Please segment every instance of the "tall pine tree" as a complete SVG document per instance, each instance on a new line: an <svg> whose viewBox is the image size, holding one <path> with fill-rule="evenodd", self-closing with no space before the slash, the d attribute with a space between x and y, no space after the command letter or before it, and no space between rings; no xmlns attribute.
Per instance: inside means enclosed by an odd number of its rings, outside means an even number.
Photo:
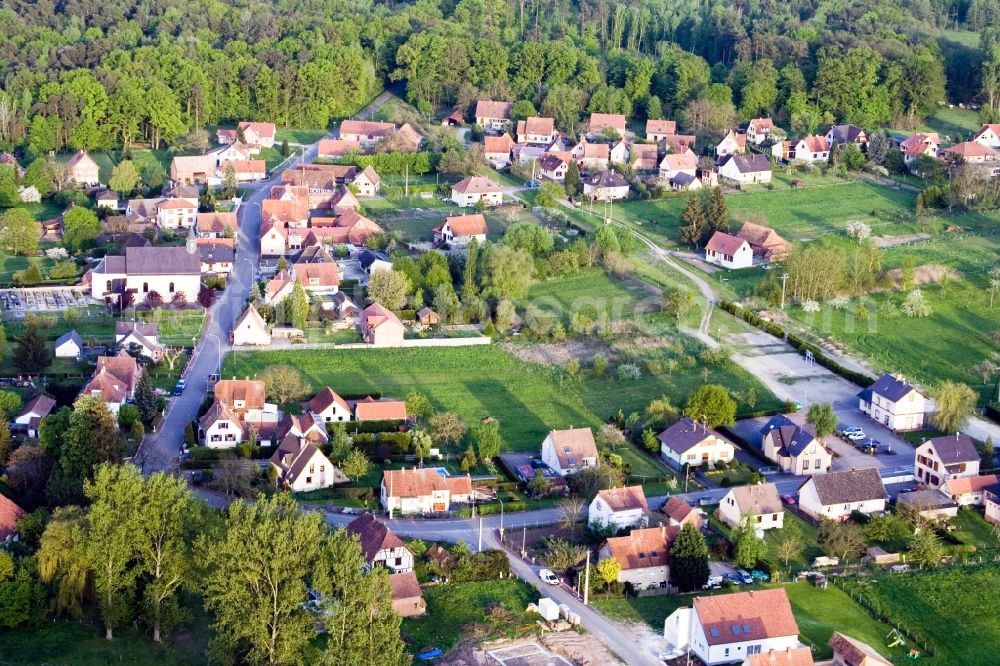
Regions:
<svg viewBox="0 0 1000 666"><path fill-rule="evenodd" d="M291 326L301 329L305 328L309 310L309 302L308 297L299 279L297 277L286 306L287 317Z"/></svg>
<svg viewBox="0 0 1000 666"><path fill-rule="evenodd" d="M707 545L703 536L697 528L690 524L685 524L681 529L671 548L669 556L671 581L681 592L688 592L701 589L707 581L710 573L708 559L709 553Z"/></svg>
<svg viewBox="0 0 1000 666"><path fill-rule="evenodd" d="M465 261L461 296L463 301L467 302L474 298L478 295L477 277L478 273L479 245L477 240L474 238L468 243Z"/></svg>
<svg viewBox="0 0 1000 666"><path fill-rule="evenodd" d="M689 196L687 203L681 217L683 224L680 233L681 241L696 246L700 243L704 235L708 225L705 211L699 194L696 193Z"/></svg>
<svg viewBox="0 0 1000 666"><path fill-rule="evenodd" d="M721 187L717 187L712 190L706 209L706 215L709 232L705 235L710 236L711 232L718 231L728 232L729 228L729 217L727 205Z"/></svg>
<svg viewBox="0 0 1000 666"><path fill-rule="evenodd" d="M582 186L580 172L577 164L574 160L570 160L564 180L564 187L568 197L577 197L582 190Z"/></svg>
<svg viewBox="0 0 1000 666"><path fill-rule="evenodd" d="M51 364L52 356L43 338L38 330L37 323L33 317L29 317L26 322L25 332L17 341L13 353L13 363L20 370L30 373L36 373L42 371Z"/></svg>
<svg viewBox="0 0 1000 666"><path fill-rule="evenodd" d="M147 372L143 370L134 392L134 404L138 408L141 420L147 425L151 423L158 413L158 401L155 390L149 377Z"/></svg>

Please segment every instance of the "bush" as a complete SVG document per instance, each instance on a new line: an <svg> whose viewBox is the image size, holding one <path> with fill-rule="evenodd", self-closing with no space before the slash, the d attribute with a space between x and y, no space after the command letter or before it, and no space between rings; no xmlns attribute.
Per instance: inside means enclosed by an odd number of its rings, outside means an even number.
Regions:
<svg viewBox="0 0 1000 666"><path fill-rule="evenodd" d="M505 554L497 549L476 553L472 553L461 558L452 573L453 579L457 582L470 582L495 580L511 575L509 562Z"/></svg>

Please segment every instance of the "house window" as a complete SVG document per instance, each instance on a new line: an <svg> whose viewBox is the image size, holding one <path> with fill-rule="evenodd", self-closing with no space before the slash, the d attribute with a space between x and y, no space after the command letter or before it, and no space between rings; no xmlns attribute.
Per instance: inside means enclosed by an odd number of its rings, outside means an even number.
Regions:
<svg viewBox="0 0 1000 666"><path fill-rule="evenodd" d="M168 291L172 294L175 290L174 282L170 282L169 285Z"/></svg>
<svg viewBox="0 0 1000 666"><path fill-rule="evenodd" d="M311 476L307 476L306 479L306 483L308 484L312 482L312 478Z"/></svg>
<svg viewBox="0 0 1000 666"><path fill-rule="evenodd" d="M149 289L148 282L144 282L143 284L143 288L142 289L143 293L148 293Z"/></svg>

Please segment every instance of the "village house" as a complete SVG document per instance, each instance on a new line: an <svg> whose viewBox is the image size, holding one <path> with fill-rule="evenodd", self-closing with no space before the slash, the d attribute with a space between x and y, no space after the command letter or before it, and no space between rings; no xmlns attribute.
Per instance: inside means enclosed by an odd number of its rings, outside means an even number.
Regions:
<svg viewBox="0 0 1000 666"><path fill-rule="evenodd" d="M238 226L238 219L236 213L230 212L208 212L206 213L197 213L195 225L198 236L205 238L222 238L228 235L231 237L236 233Z"/></svg>
<svg viewBox="0 0 1000 666"><path fill-rule="evenodd" d="M453 503L464 504L471 500L472 493L471 476L442 476L437 469L430 468L410 469L384 471L380 485L380 498L383 508L388 512L391 520L394 511L399 511L402 515L440 513L450 511Z"/></svg>
<svg viewBox="0 0 1000 666"><path fill-rule="evenodd" d="M642 486L629 486L621 488L613 488L600 490L589 505L587 523L590 529L616 531L621 529L639 526L644 521L645 515L649 510Z"/></svg>
<svg viewBox="0 0 1000 666"><path fill-rule="evenodd" d="M505 132L511 126L511 112L514 105L513 102L486 100L477 100L475 112L475 122L485 131Z"/></svg>
<svg viewBox="0 0 1000 666"><path fill-rule="evenodd" d="M633 144L631 148L631 164L634 171L641 172L646 172L655 171L659 168L658 161L658 146L655 144Z"/></svg>
<svg viewBox="0 0 1000 666"><path fill-rule="evenodd" d="M720 142L716 145L716 155L718 159L733 155L742 154L746 152L746 135L741 134L734 130L729 130Z"/></svg>
<svg viewBox="0 0 1000 666"><path fill-rule="evenodd" d="M956 163L978 166L991 176L1000 173L1000 151L973 141L967 141L952 146L943 150L944 157Z"/></svg>
<svg viewBox="0 0 1000 666"><path fill-rule="evenodd" d="M739 269L751 267L753 263L753 252L748 242L742 238L720 231L715 231L705 246L705 261L714 264L730 269Z"/></svg>
<svg viewBox="0 0 1000 666"><path fill-rule="evenodd" d="M486 136L484 139L484 156L487 162L497 169L502 169L511 165L512 159L511 155L515 144L513 140L509 134L505 132L497 136Z"/></svg>
<svg viewBox="0 0 1000 666"><path fill-rule="evenodd" d="M367 240L373 236L383 233L383 228L351 207L333 218L321 217L312 217L302 239L304 246L321 242L328 245L351 245L357 247L364 247Z"/></svg>
<svg viewBox="0 0 1000 666"><path fill-rule="evenodd" d="M993 525L1000 526L1000 482L994 485L983 489L982 494L985 519Z"/></svg>
<svg viewBox="0 0 1000 666"><path fill-rule="evenodd" d="M112 210L119 210L119 194L110 190L105 190L95 195L95 203L98 208L106 208Z"/></svg>
<svg viewBox="0 0 1000 666"><path fill-rule="evenodd" d="M403 618L420 616L426 612L426 603L422 596L420 584L414 572L389 574L389 581L391 592L391 602L393 610Z"/></svg>
<svg viewBox="0 0 1000 666"><path fill-rule="evenodd" d="M66 173L68 181L79 186L94 187L100 184L100 169L98 164L91 158L85 150L80 150L70 158L66 164Z"/></svg>
<svg viewBox="0 0 1000 666"><path fill-rule="evenodd" d="M159 227L164 230L188 229L197 222L198 206L183 199L166 199L159 202L156 207L156 220Z"/></svg>
<svg viewBox="0 0 1000 666"><path fill-rule="evenodd" d="M214 155L181 156L173 156L170 167L170 178L172 183L189 185L202 184L211 187L215 187L221 184L221 178Z"/></svg>
<svg viewBox="0 0 1000 666"><path fill-rule="evenodd" d="M394 123L354 120L345 120L340 123L339 138L343 140L359 143L364 147L369 148L390 137L397 130Z"/></svg>
<svg viewBox="0 0 1000 666"><path fill-rule="evenodd" d="M624 139L622 139L612 145L609 152L609 161L613 164L623 164L627 162L629 158L630 152L629 146ZM655 169L655 164L656 158L654 157L654 162L652 169Z"/></svg>
<svg viewBox="0 0 1000 666"><path fill-rule="evenodd" d="M351 410L346 401L330 388L326 387L313 397L306 405L308 410L313 416L315 420L322 422L345 422L351 419Z"/></svg>
<svg viewBox="0 0 1000 666"><path fill-rule="evenodd" d="M580 171L602 171L607 169L609 165L610 151L610 146L605 143L591 143L584 139L571 149L570 153L573 160L575 160Z"/></svg>
<svg viewBox="0 0 1000 666"><path fill-rule="evenodd" d="M556 133L554 127L554 119L546 117L529 117L524 120L518 121L516 129L517 142L520 144L532 144L548 146L554 141Z"/></svg>
<svg viewBox="0 0 1000 666"><path fill-rule="evenodd" d="M695 135L678 135L674 134L665 136L662 143L666 150L676 153L683 153L689 150L693 152L695 147L696 139Z"/></svg>
<svg viewBox="0 0 1000 666"><path fill-rule="evenodd" d="M301 439L321 445L327 443L329 439L325 423L315 418L310 411L300 415L285 413L276 426L276 437L280 442L290 435L297 439Z"/></svg>
<svg viewBox="0 0 1000 666"><path fill-rule="evenodd" d="M740 184L763 184L770 183L772 179L772 172L771 163L765 155L755 153L748 155L730 155L722 159L719 164L718 173L721 178Z"/></svg>
<svg viewBox="0 0 1000 666"><path fill-rule="evenodd" d="M618 173L611 171L605 171L586 177L583 181L583 196L587 199L599 201L611 201L624 199L628 197L630 189L627 181Z"/></svg>
<svg viewBox="0 0 1000 666"><path fill-rule="evenodd" d="M775 588L693 598L693 607L679 608L665 619L664 636L668 645L675 650L690 651L708 666L741 662L749 656L796 649L800 647L798 639L799 630L785 588Z"/></svg>
<svg viewBox="0 0 1000 666"><path fill-rule="evenodd" d="M591 139L602 138L612 136L616 139L624 138L626 135L626 117L621 114L592 113L589 121L587 135Z"/></svg>
<svg viewBox="0 0 1000 666"><path fill-rule="evenodd" d="M17 522L27 514L21 507L1 493L0 495L0 544L7 543L17 540Z"/></svg>
<svg viewBox="0 0 1000 666"><path fill-rule="evenodd" d="M829 161L830 151L831 147L829 141L824 137L813 135L801 138L795 146L793 159L797 162L812 163L825 163Z"/></svg>
<svg viewBox="0 0 1000 666"><path fill-rule="evenodd" d="M231 164L236 181L240 183L263 181L266 177L266 161L257 159L249 159L245 160L234 160L224 161L218 165L219 175L224 178L229 167Z"/></svg>
<svg viewBox="0 0 1000 666"><path fill-rule="evenodd" d="M703 511L692 506L679 497L671 495L660 510L666 515L668 520L668 525L673 526L682 527L686 524L690 524L700 530L706 519Z"/></svg>
<svg viewBox="0 0 1000 666"><path fill-rule="evenodd" d="M22 434L28 438L37 439L41 420L50 414L56 405L56 401L47 395L39 394L28 402L24 406L11 425L11 431L17 434Z"/></svg>
<svg viewBox="0 0 1000 666"><path fill-rule="evenodd" d="M997 484L999 477L995 474L977 476L967 476L949 479L941 486L940 491L959 506L981 506L983 502L983 491L988 488Z"/></svg>
<svg viewBox="0 0 1000 666"><path fill-rule="evenodd" d="M453 248L467 246L474 238L481 246L486 240L488 230L484 215L479 213L455 216L449 216L442 225L434 229L434 237L435 243L443 243Z"/></svg>
<svg viewBox="0 0 1000 666"><path fill-rule="evenodd" d="M278 222L268 222L264 221L261 226L259 241L260 248L260 252L263 257L274 256L284 256L288 250L288 234L284 226Z"/></svg>
<svg viewBox="0 0 1000 666"><path fill-rule="evenodd" d="M895 503L897 511L905 509L914 514L932 520L945 520L957 516L958 510L958 504L945 495L942 491L934 489L921 489L907 492L899 492L896 497Z"/></svg>
<svg viewBox="0 0 1000 666"><path fill-rule="evenodd" d="M94 374L87 384L80 391L80 396L89 396L102 398L107 404L111 412L117 416L121 405L132 400L141 374L141 369L134 358L123 350L114 356L101 356L97 358L97 363Z"/></svg>
<svg viewBox="0 0 1000 666"><path fill-rule="evenodd" d="M303 252L303 257L307 257L307 252L314 249L320 250L321 257L317 259L307 258L296 261L292 267L292 274L309 294L318 295L333 295L339 290L340 278L340 267L322 247L312 246ZM329 261L322 260L328 257Z"/></svg>
<svg viewBox="0 0 1000 666"><path fill-rule="evenodd" d="M666 588L669 583L669 552L680 530L679 527L658 526L631 530L627 536L608 538L600 547L598 557L599 561L614 557L620 567L617 582L631 585L633 589Z"/></svg>
<svg viewBox="0 0 1000 666"><path fill-rule="evenodd" d="M789 140L782 140L772 144L770 152L773 159L777 161L786 162L791 161L793 158L797 142Z"/></svg>
<svg viewBox="0 0 1000 666"><path fill-rule="evenodd" d="M344 189L351 185L356 185L359 196L372 196L377 193L380 186L380 180L376 172L370 166L362 170L352 165L301 163L292 168L287 169L281 173L281 184L286 187L303 188L307 195L307 201L301 202L309 209L330 209L343 208ZM304 190L290 190L295 193L294 200L301 200L297 193Z"/></svg>
<svg viewBox="0 0 1000 666"><path fill-rule="evenodd" d="M313 441L288 433L281 441L269 460L269 467L274 469L277 485L295 492L305 492L327 488L338 483L346 483L350 480L323 454Z"/></svg>
<svg viewBox="0 0 1000 666"><path fill-rule="evenodd" d="M183 294L187 303L194 302L200 289L201 283L200 261L194 247L127 247L124 255L106 255L92 271L91 297L101 301L110 301L123 291L131 291L140 302L152 291L157 292L165 302L170 302L176 293Z"/></svg>
<svg viewBox="0 0 1000 666"><path fill-rule="evenodd" d="M253 425L257 430L261 440L269 440L279 419L279 413L277 405L265 401L266 391L264 382L257 380L222 379L215 384L213 389L215 400L233 412L239 420L248 425Z"/></svg>
<svg viewBox="0 0 1000 666"><path fill-rule="evenodd" d="M564 182L567 173L569 164L572 158L569 152L563 151L557 152L546 152L541 158L538 163L541 178L557 182Z"/></svg>
<svg viewBox="0 0 1000 666"><path fill-rule="evenodd" d="M685 191L697 191L703 188L704 185L698 176L685 172L681 172L670 178L668 182L671 190L680 192Z"/></svg>
<svg viewBox="0 0 1000 666"><path fill-rule="evenodd" d="M74 329L58 337L54 344L54 354L56 358L80 358L84 345L82 338Z"/></svg>
<svg viewBox="0 0 1000 666"><path fill-rule="evenodd" d="M386 140L383 149L396 152L405 152L412 153L418 151L423 141L423 137L410 123L404 123Z"/></svg>
<svg viewBox="0 0 1000 666"><path fill-rule="evenodd" d="M400 538L383 523L370 513L366 513L351 521L346 527L347 534L358 537L367 570L371 570L378 566L384 567L392 573L404 573L413 571L415 563L414 555Z"/></svg>
<svg viewBox="0 0 1000 666"><path fill-rule="evenodd" d="M235 260L235 252L233 239L221 239L207 238L196 240L202 275L228 276L232 271Z"/></svg>
<svg viewBox="0 0 1000 666"><path fill-rule="evenodd" d="M376 399L370 395L363 399L353 402L353 411L354 419L358 421L406 421L408 417L405 401L384 398Z"/></svg>
<svg viewBox="0 0 1000 666"><path fill-rule="evenodd" d="M979 476L980 470L980 456L970 436L966 434L958 433L929 439L915 449L915 476L916 480L932 488L940 488L950 479Z"/></svg>
<svg viewBox="0 0 1000 666"><path fill-rule="evenodd" d="M233 326L230 336L233 345L266 346L271 345L271 336L266 323L252 303L251 303Z"/></svg>
<svg viewBox="0 0 1000 666"><path fill-rule="evenodd" d="M440 315L430 308L425 306L416 312L416 321L421 325L425 327L435 326L441 323Z"/></svg>
<svg viewBox="0 0 1000 666"><path fill-rule="evenodd" d="M374 302L362 311L359 324L362 338L365 343L378 347L390 347L399 346L404 338L405 328L401 320L393 313L379 303Z"/></svg>
<svg viewBox="0 0 1000 666"><path fill-rule="evenodd" d="M365 249L358 257L358 262L365 274L371 276L374 272L382 270L393 270L393 265L390 257L384 253L378 251Z"/></svg>
<svg viewBox="0 0 1000 666"><path fill-rule="evenodd" d="M646 139L657 143L663 140L668 136L675 135L677 127L677 122L672 120L652 119L647 119L645 127L645 133Z"/></svg>
<svg viewBox="0 0 1000 666"><path fill-rule="evenodd" d="M746 140L758 146L768 141L774 129L774 124L772 118L756 118L751 120L748 124L746 132Z"/></svg>
<svg viewBox="0 0 1000 666"><path fill-rule="evenodd" d="M265 287L264 302L270 305L277 305L290 295L294 287L294 280L288 271L283 269L277 272L274 277L270 279Z"/></svg>
<svg viewBox="0 0 1000 666"><path fill-rule="evenodd" d="M768 263L783 261L791 254L791 245L776 232L768 227L749 222L744 222L736 236L747 241L751 248L754 257Z"/></svg>
<svg viewBox="0 0 1000 666"><path fill-rule="evenodd" d="M739 486L730 489L720 502L718 511L720 520L733 529L739 526L744 517L749 516L750 523L761 538L767 529L782 529L784 512L775 484L771 483Z"/></svg>
<svg viewBox="0 0 1000 666"><path fill-rule="evenodd" d="M858 393L860 411L868 415L873 420L894 431L921 430L924 425L926 398L921 392L906 382L901 375L884 374L871 385Z"/></svg>
<svg viewBox="0 0 1000 666"><path fill-rule="evenodd" d="M982 145L995 150L1000 150L1000 123L996 124L983 124L978 132L972 140Z"/></svg>
<svg viewBox="0 0 1000 666"><path fill-rule="evenodd" d="M354 141L339 138L335 139L321 139L318 144L317 149L317 159L338 160L349 153L356 153L361 152L362 148L360 141Z"/></svg>
<svg viewBox="0 0 1000 666"><path fill-rule="evenodd" d="M541 459L547 466L560 476L567 476L585 468L598 466L599 457L592 431L588 427L563 430L551 430L543 441L541 447Z"/></svg>
<svg viewBox="0 0 1000 666"><path fill-rule="evenodd" d="M244 423L235 413L216 399L199 421L200 438L204 446L211 448L225 449L234 448L243 442L246 436L246 429Z"/></svg>
<svg viewBox="0 0 1000 666"><path fill-rule="evenodd" d="M833 659L832 666L892 666L892 662L882 656L868 644L835 631L827 643L833 651Z"/></svg>
<svg viewBox="0 0 1000 666"><path fill-rule="evenodd" d="M481 201L487 206L496 206L501 204L503 196L501 187L496 183L488 178L479 176L470 176L453 185L451 189L451 200L460 207L474 206Z"/></svg>
<svg viewBox="0 0 1000 666"><path fill-rule="evenodd" d="M862 149L867 148L868 140L866 132L861 128L855 125L847 124L845 125L835 125L830 128L824 137L830 147L845 146L852 143Z"/></svg>
<svg viewBox="0 0 1000 666"><path fill-rule="evenodd" d="M148 323L140 321L117 321L115 327L115 343L117 348L129 350L134 344L141 355L156 363L163 359L165 348L159 341L159 325L155 323Z"/></svg>
<svg viewBox="0 0 1000 666"><path fill-rule="evenodd" d="M776 463L782 472L795 475L804 475L823 474L829 472L832 466L832 454L816 436L812 426L795 424L783 414L778 414L770 419L761 430L762 438L762 450L766 458Z"/></svg>
<svg viewBox="0 0 1000 666"><path fill-rule="evenodd" d="M735 458L735 447L713 430L700 423L696 422L685 416L659 434L657 438L661 444L661 457L674 467L680 468L685 464L695 468L706 462L714 466L718 461L729 462Z"/></svg>
<svg viewBox="0 0 1000 666"><path fill-rule="evenodd" d="M905 138L899 145L901 151L903 155L904 164L912 170L918 158L923 156L935 158L939 149L940 139L938 133L919 133L913 134Z"/></svg>
<svg viewBox="0 0 1000 666"><path fill-rule="evenodd" d="M369 165L364 168L353 180L351 184L359 197L372 197L377 195L380 191L381 179L373 167Z"/></svg>
<svg viewBox="0 0 1000 666"><path fill-rule="evenodd" d="M877 468L863 468L833 472L813 476L801 485L798 492L799 509L805 514L815 520L826 518L841 521L848 519L853 511L868 514L885 510L887 494Z"/></svg>
<svg viewBox="0 0 1000 666"><path fill-rule="evenodd" d="M665 181L669 181L679 174L684 173L694 177L698 168L697 156L689 150L681 153L669 153L664 156L659 166L659 178Z"/></svg>
<svg viewBox="0 0 1000 666"><path fill-rule="evenodd" d="M244 144L258 148L263 147L270 148L275 144L276 128L274 123L242 121L238 125L237 129L217 129L217 143L222 144L233 144L238 141Z"/></svg>

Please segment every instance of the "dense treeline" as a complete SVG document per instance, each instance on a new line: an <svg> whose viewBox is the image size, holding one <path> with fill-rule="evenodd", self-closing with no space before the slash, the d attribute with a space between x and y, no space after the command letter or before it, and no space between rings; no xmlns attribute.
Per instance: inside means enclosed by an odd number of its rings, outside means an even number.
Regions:
<svg viewBox="0 0 1000 666"><path fill-rule="evenodd" d="M170 142L205 125L248 118L299 126L325 126L333 119L354 113L390 80L406 80L408 98L422 108L466 104L480 94L522 100L555 117L570 132L584 110L683 116L690 130L711 129L748 115L771 113L807 132L830 119L878 124L921 117L945 96L946 83L956 102L979 98L997 112L996 71L1000 66L994 31L1000 17L997 0L842 0L821 5L813 0L745 3L641 0L630 4L484 0L402 3L272 1L151 2L71 0L61 3L8 0L0 11L2 59L0 86L0 142L6 149L26 144L33 153L66 148L97 148L113 144ZM943 52L935 35L956 26L984 32L983 49L958 48L949 39Z"/></svg>

